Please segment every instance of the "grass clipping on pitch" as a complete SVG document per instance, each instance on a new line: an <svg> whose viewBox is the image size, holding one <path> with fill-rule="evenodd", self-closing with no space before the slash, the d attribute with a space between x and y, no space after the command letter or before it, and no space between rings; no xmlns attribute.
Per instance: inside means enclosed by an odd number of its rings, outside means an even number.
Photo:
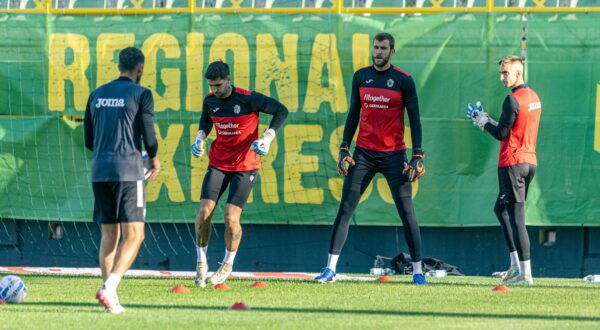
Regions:
<svg viewBox="0 0 600 330"><path fill-rule="evenodd" d="M9 328L20 329L36 328L53 329L112 329L135 328L154 329L239 328L298 328L302 329L331 328L373 329L378 328L477 328L599 328L598 295L600 284L586 283L579 279L535 279L536 285L532 287L511 287L510 292L499 292L491 290L500 283L498 279L478 277L451 277L431 280L431 285L424 287L412 285L408 276L393 276L393 283L365 282L340 282L324 285L307 281L267 281L269 289L253 289L251 280L228 280L229 291L194 288L193 280L170 279L125 278L119 288L119 295L126 312L121 315L107 315L93 297L101 284L98 277L75 277L19 275L29 288L25 303L17 305L0 305L0 313ZM191 289L191 294L174 295L168 290L177 285L183 285ZM244 302L251 309L242 312L229 309L236 302Z"/></svg>

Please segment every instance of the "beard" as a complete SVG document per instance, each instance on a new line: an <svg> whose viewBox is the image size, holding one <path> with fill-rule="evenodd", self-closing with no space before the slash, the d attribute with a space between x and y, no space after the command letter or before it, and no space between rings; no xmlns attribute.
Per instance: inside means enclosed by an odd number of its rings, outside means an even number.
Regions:
<svg viewBox="0 0 600 330"><path fill-rule="evenodd" d="M384 67L388 64L390 60L390 56L386 57L384 57L378 58L383 61L382 62L381 64L377 64L376 61L376 59L373 55L372 57L372 61L375 66L379 68L383 68Z"/></svg>
<svg viewBox="0 0 600 330"><path fill-rule="evenodd" d="M138 84L140 83L142 75L137 75L136 80L135 78L135 83Z"/></svg>

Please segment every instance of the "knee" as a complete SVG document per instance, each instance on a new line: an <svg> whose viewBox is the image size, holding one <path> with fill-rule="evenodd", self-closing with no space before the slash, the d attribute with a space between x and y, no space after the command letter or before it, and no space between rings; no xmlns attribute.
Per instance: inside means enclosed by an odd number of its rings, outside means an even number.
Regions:
<svg viewBox="0 0 600 330"><path fill-rule="evenodd" d="M123 239L125 240L138 242L139 243L143 242L145 238L145 234L143 230L137 231L131 231L125 234Z"/></svg>
<svg viewBox="0 0 600 330"><path fill-rule="evenodd" d="M142 231L134 233L134 235L133 239L140 243L144 241L145 237L145 235L144 231Z"/></svg>
<svg viewBox="0 0 600 330"><path fill-rule="evenodd" d="M414 210L411 197L409 196L404 196L402 197L398 197L394 198L394 201L398 212L401 217L405 217L410 220L410 219L414 219L415 215L414 214Z"/></svg>
<svg viewBox="0 0 600 330"><path fill-rule="evenodd" d="M195 225L197 230L202 230L200 229L205 228L210 225L212 213L213 210L207 207L202 207L198 212L198 214L196 218Z"/></svg>
<svg viewBox="0 0 600 330"><path fill-rule="evenodd" d="M343 193L342 200L340 204L340 211L344 213L352 213L358 204L360 200L361 196L361 193L357 191L352 191L348 190L350 191L344 191Z"/></svg>
<svg viewBox="0 0 600 330"><path fill-rule="evenodd" d="M114 253L117 249L117 248L119 241L119 235L115 235L105 234L103 232L101 239L100 250L101 248L101 254L109 254Z"/></svg>
<svg viewBox="0 0 600 330"><path fill-rule="evenodd" d="M118 232L103 232L101 238L102 242L105 243L113 245L115 245L119 238L119 236Z"/></svg>
<svg viewBox="0 0 600 330"><path fill-rule="evenodd" d="M198 216L197 218L198 222L205 222L210 220L210 217L212 213L212 209L208 207L201 207L199 211Z"/></svg>
<svg viewBox="0 0 600 330"><path fill-rule="evenodd" d="M227 228L233 228L238 227L240 226L239 219L237 216L231 214L225 213L224 218L224 223Z"/></svg>

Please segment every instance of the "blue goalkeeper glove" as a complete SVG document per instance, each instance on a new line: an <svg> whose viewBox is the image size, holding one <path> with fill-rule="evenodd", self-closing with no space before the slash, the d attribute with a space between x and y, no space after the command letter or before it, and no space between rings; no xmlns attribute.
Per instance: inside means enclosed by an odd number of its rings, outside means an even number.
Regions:
<svg viewBox="0 0 600 330"><path fill-rule="evenodd" d="M484 112L483 107L480 101L477 101L474 105L470 103L467 106L467 118L474 120L480 113Z"/></svg>
<svg viewBox="0 0 600 330"><path fill-rule="evenodd" d="M200 130L199 132L198 130L197 136L194 142L191 146L191 150L192 154L196 157L201 157L204 153L204 140L206 139L206 135L204 131Z"/></svg>

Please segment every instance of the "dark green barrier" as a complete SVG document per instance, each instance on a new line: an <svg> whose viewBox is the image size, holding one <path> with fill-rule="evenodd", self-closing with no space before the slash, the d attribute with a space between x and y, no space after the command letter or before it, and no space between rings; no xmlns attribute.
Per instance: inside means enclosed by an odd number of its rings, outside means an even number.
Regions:
<svg viewBox="0 0 600 330"><path fill-rule="evenodd" d="M81 119L89 91L117 76L116 62L118 50L131 44L142 48L148 57L142 83L154 91L163 173L148 185L148 221L189 222L195 218L201 182L207 159L191 159L189 146L196 130L202 100L208 88L201 76L208 62L221 58L232 64L234 84L278 97L292 111L269 156L263 159L263 168L243 218L245 223L301 224L331 224L337 210L342 181L336 172L335 161L337 147L346 116L353 70L370 63L369 40L376 33L385 29L397 38L394 63L414 76L420 98L427 176L414 186L416 215L421 224L431 226L469 226L497 224L492 209L497 192L496 166L499 143L472 126L465 116L465 103L481 99L487 111L497 117L507 90L500 84L497 61L506 54L520 54L522 24L520 14L479 14L403 16L228 15L62 16L14 14L0 16L0 217L55 220L90 220L94 203L88 178L91 154L84 149ZM597 14L559 15L538 14L529 16L527 49L528 81L542 99L543 112L538 144L539 171L530 189L527 211L530 225L600 225L600 134L594 134L600 71L600 20ZM384 179L378 175L353 219L357 224L392 225L400 223ZM271 117L261 116L261 125L266 125Z"/></svg>

